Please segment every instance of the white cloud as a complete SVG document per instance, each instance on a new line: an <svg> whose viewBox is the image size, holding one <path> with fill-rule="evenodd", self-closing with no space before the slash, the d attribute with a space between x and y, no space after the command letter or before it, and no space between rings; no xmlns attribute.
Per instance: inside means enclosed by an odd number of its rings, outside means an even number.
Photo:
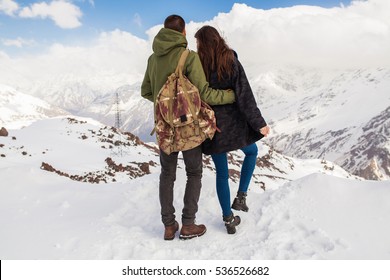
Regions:
<svg viewBox="0 0 390 280"><path fill-rule="evenodd" d="M27 40L19 37L15 39L2 39L2 44L6 46L14 46L20 48L21 48L24 46L31 46L35 44L34 40Z"/></svg>
<svg viewBox="0 0 390 280"><path fill-rule="evenodd" d="M287 8L267 10L254 9L242 4L236 4L230 13L220 14L212 20L206 23L189 23L187 29L187 36L191 47L197 49L193 35L201 25L208 24L218 28L223 33L231 47L237 51L240 59L255 67L264 64L294 64L298 65L336 67L340 68L390 66L390 16L390 0L369 0L367 1L354 1L347 7L338 7L329 9L309 6L298 6Z"/></svg>
<svg viewBox="0 0 390 280"><path fill-rule="evenodd" d="M59 44L54 44L45 49L44 54L34 55L26 55L16 58L7 58L7 56L2 57L0 51L0 84L6 84L31 93L32 87L40 83L50 83L54 81L62 82L62 78L86 83L93 89L111 91L124 84L137 82L142 79L146 66L146 61L151 49L149 42L124 31L114 30L114 31L101 33L98 38L87 45L81 46L74 46Z"/></svg>
<svg viewBox="0 0 390 280"><path fill-rule="evenodd" d="M5 62L8 62L9 64L10 59L8 55L4 52L0 50L0 62L3 62L5 65Z"/></svg>
<svg viewBox="0 0 390 280"><path fill-rule="evenodd" d="M0 0L0 12L2 12L10 16L13 16L15 12L19 9L19 5L13 0Z"/></svg>
<svg viewBox="0 0 390 280"><path fill-rule="evenodd" d="M31 4L30 7L25 7L19 12L19 16L25 18L34 18L38 17L43 18L49 18L53 20L57 26L65 29L69 29L76 28L82 25L79 19L82 17L82 13L79 7L65 0L57 0L49 3L43 2Z"/></svg>
<svg viewBox="0 0 390 280"><path fill-rule="evenodd" d="M210 21L199 23L193 22L187 23L186 30L190 48L196 50L195 32L203 25L211 25L217 28L231 47L237 51L240 59L246 65L255 69L263 65L282 65L291 64L301 66L343 68L378 67L390 67L390 16L390 0L362 0L353 2L349 6L330 8L324 8L313 6L298 6L267 10L255 9L243 4L235 4L229 13L221 13ZM162 25L149 29L147 33L151 42Z"/></svg>

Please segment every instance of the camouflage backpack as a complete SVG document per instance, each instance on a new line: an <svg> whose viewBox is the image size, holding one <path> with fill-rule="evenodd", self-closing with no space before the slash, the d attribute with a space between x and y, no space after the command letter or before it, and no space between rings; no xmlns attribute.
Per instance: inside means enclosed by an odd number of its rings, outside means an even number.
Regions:
<svg viewBox="0 0 390 280"><path fill-rule="evenodd" d="M202 142L208 138L212 139L217 129L214 112L209 105L202 101L198 90L183 73L183 68L190 50L185 50L181 55L178 65L174 73L170 75L158 94L155 105L155 127L152 133L156 130L158 145L167 155L173 152L184 151L194 148L202 144Z"/></svg>

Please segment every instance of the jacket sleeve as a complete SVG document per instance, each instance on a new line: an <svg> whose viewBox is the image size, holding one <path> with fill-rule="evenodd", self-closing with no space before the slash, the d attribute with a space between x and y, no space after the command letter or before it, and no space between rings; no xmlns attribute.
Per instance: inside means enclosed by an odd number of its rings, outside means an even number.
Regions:
<svg viewBox="0 0 390 280"><path fill-rule="evenodd" d="M236 95L236 103L238 108L240 112L245 118L248 123L255 131L259 131L259 129L267 125L258 107L248 80L246 76L245 72L241 64L238 59L236 59L234 69L235 67L235 73L233 78L235 86L234 90Z"/></svg>
<svg viewBox="0 0 390 280"><path fill-rule="evenodd" d="M149 73L149 61L148 59L148 64L141 87L141 95L142 97L147 99L150 101L154 102L152 90Z"/></svg>
<svg viewBox="0 0 390 280"><path fill-rule="evenodd" d="M197 87L201 96L202 100L210 105L216 105L231 104L235 102L235 95L233 90L218 90L210 88L205 76L205 74L198 55L197 53L191 51L191 52L187 59L186 64L186 70L185 72L190 81Z"/></svg>

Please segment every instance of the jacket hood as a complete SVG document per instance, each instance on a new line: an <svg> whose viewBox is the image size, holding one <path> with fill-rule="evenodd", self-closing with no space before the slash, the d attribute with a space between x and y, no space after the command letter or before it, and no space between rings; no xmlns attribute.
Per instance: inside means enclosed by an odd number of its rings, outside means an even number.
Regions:
<svg viewBox="0 0 390 280"><path fill-rule="evenodd" d="M185 36L181 33L167 28L162 28L156 36L155 36L152 47L153 51L157 56L161 56L165 55L171 51L173 49L178 47L182 47L186 48L188 43Z"/></svg>

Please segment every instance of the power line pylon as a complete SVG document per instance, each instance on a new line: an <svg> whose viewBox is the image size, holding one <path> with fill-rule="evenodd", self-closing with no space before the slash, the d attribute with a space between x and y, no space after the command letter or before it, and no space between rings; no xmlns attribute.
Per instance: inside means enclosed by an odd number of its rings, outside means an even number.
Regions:
<svg viewBox="0 0 390 280"><path fill-rule="evenodd" d="M112 154L118 156L123 156L123 137L121 131L122 122L121 118L120 99L118 91L116 91L115 94L115 125L114 125L116 132L117 138L116 142L114 139L114 147L112 151ZM116 150L115 148L116 145Z"/></svg>

